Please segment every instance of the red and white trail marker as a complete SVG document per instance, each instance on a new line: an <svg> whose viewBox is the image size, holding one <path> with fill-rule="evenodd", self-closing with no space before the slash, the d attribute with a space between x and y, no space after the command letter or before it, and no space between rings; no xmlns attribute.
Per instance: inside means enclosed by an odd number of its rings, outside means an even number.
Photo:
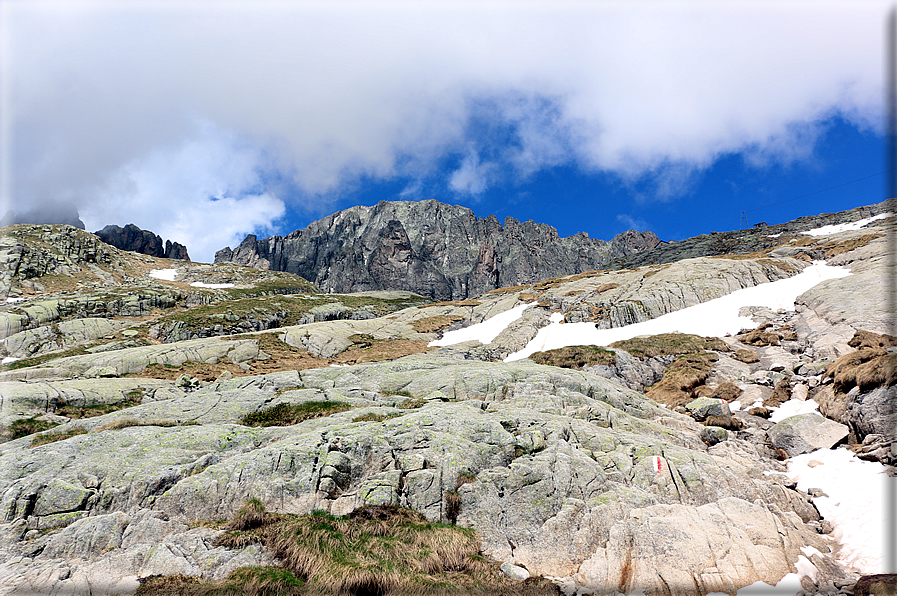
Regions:
<svg viewBox="0 0 897 596"><path fill-rule="evenodd" d="M660 456L654 456L653 458L654 468L657 476L660 476L662 472L662 461Z"/></svg>

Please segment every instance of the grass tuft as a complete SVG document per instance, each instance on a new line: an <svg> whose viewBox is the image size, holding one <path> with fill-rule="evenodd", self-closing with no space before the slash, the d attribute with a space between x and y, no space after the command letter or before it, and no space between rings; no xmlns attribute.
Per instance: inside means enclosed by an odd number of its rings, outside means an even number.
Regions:
<svg viewBox="0 0 897 596"><path fill-rule="evenodd" d="M854 337L848 343L849 346L856 348L885 348L897 346L897 337L885 334L879 334L863 330L855 331Z"/></svg>
<svg viewBox="0 0 897 596"><path fill-rule="evenodd" d="M383 414L370 413L362 415L353 418L351 422L382 422L389 419L401 416L402 414L397 413Z"/></svg>
<svg viewBox="0 0 897 596"><path fill-rule="evenodd" d="M693 399L692 391L704 383L709 376L714 362L719 359L716 354L706 352L678 356L665 370L661 381L647 390L645 395L655 401L673 407L684 405Z"/></svg>
<svg viewBox="0 0 897 596"><path fill-rule="evenodd" d="M585 366L602 365L610 366L616 363L616 354L612 351L596 346L571 346L533 354L530 359L539 364L568 368L581 368Z"/></svg>
<svg viewBox="0 0 897 596"><path fill-rule="evenodd" d="M37 435L32 439L31 444L32 448L71 438L82 434L86 434L87 430L82 427L77 427L70 430L62 432Z"/></svg>
<svg viewBox="0 0 897 596"><path fill-rule="evenodd" d="M780 345L781 335L774 332L770 332L760 329L755 329L742 334L737 335L737 338L743 343L748 345L760 347L773 345L775 346Z"/></svg>
<svg viewBox="0 0 897 596"><path fill-rule="evenodd" d="M839 393L846 394L854 387L858 387L862 391L866 391L882 386L889 386L897 384L897 354L888 353L886 349L880 348L862 348L857 351L840 357L827 368L825 375L833 377L835 389Z"/></svg>
<svg viewBox="0 0 897 596"><path fill-rule="evenodd" d="M112 404L96 404L81 406L75 406L64 404L57 406L54 413L58 415L65 416L72 419L78 419L89 418L103 415L124 409L140 405L140 400L128 399ZM134 392L129 393L129 395L133 394Z"/></svg>
<svg viewBox="0 0 897 596"><path fill-rule="evenodd" d="M17 439L32 434L49 430L59 424L43 420L39 420L34 417L27 419L21 419L13 421L8 428L11 435L11 439Z"/></svg>
<svg viewBox="0 0 897 596"><path fill-rule="evenodd" d="M357 407L344 402L328 401L310 401L298 404L281 403L269 408L245 415L241 420L241 425L257 427L278 426L287 426L297 424L307 420L328 416Z"/></svg>
<svg viewBox="0 0 897 596"><path fill-rule="evenodd" d="M453 323L457 321L463 320L463 317L456 315L438 315L434 316L418 319L411 323L413 330L419 333L429 333L441 331Z"/></svg>
<svg viewBox="0 0 897 596"><path fill-rule="evenodd" d="M265 525L268 521L264 504L258 498L250 498L242 505L228 525L228 529L235 531L245 531L257 529Z"/></svg>
<svg viewBox="0 0 897 596"><path fill-rule="evenodd" d="M650 358L655 356L693 354L705 350L713 350L723 352L729 351L728 346L720 338L709 338L696 335L676 333L666 333L629 339L612 343L611 347L622 349L639 358Z"/></svg>
<svg viewBox="0 0 897 596"><path fill-rule="evenodd" d="M557 588L546 580L512 581L497 572L497 566L479 555L479 543L474 530L430 522L419 512L392 505L364 506L341 518L320 510L304 515L265 513L259 501L242 507L228 527L236 527L238 519L252 518L252 528L244 531L229 530L219 538L215 545L231 548L243 548L253 535L282 565L278 568L247 568L253 571L237 570L222 582L204 582L207 592L187 591L183 593L210 595L238 594L249 595L359 595L502 594L513 596L558 594ZM148 591L138 592L138 596L160 596L177 592Z"/></svg>
<svg viewBox="0 0 897 596"><path fill-rule="evenodd" d="M741 362L749 364L759 362L759 357L754 351L745 349L737 349L733 354L733 358Z"/></svg>

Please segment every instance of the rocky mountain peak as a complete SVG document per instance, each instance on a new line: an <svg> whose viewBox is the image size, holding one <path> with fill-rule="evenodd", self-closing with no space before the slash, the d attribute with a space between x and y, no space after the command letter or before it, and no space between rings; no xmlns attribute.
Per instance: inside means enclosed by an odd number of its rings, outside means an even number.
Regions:
<svg viewBox="0 0 897 596"><path fill-rule="evenodd" d="M614 259L655 247L660 242L653 233L630 230L608 241L591 239L584 233L562 238L554 227L530 220L522 222L508 216L502 225L494 215L479 219L470 209L433 200L418 201L382 201L372 207L357 206L333 214L287 235L260 239L250 234L235 250L228 247L216 253L215 263L227 262L299 274L327 291L346 292L377 290L407 290L440 300L465 299L499 287L524 284L555 276L573 274L601 268Z"/></svg>
<svg viewBox="0 0 897 596"><path fill-rule="evenodd" d="M123 228L116 225L108 225L94 234L105 242L122 250L132 251L151 256L189 261L190 259L186 247L176 242L166 239L163 250L162 238L150 231L142 229L133 224L128 224Z"/></svg>

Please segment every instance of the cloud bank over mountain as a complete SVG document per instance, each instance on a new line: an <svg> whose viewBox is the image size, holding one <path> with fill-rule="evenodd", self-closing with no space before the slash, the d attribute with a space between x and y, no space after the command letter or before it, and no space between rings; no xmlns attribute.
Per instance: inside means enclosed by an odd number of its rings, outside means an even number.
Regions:
<svg viewBox="0 0 897 596"><path fill-rule="evenodd" d="M272 230L288 208L319 209L363 179L425 180L466 197L559 164L616 174L622 180L655 179L659 198L674 197L688 186L691 174L734 152L758 163L802 159L811 153L824 120L836 115L862 127L879 127L885 2L749 3L380 3L61 3L3 3L2 174L2 214L14 204L61 200L75 201L88 229L131 222L187 245L195 259L208 260L216 248L237 243L246 232Z"/></svg>

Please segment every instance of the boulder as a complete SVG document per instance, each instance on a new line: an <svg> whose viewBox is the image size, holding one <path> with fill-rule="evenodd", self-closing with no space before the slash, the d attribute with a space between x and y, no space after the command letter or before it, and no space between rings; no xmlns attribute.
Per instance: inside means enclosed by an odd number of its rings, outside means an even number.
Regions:
<svg viewBox="0 0 897 596"><path fill-rule="evenodd" d="M847 426L828 419L815 412L790 417L777 423L766 432L773 446L784 451L791 457L823 448L831 448L848 437L849 431Z"/></svg>
<svg viewBox="0 0 897 596"><path fill-rule="evenodd" d="M699 421L703 420L710 416L725 416L731 414L730 408L725 400L717 398L701 397L686 404L685 408L692 417Z"/></svg>

